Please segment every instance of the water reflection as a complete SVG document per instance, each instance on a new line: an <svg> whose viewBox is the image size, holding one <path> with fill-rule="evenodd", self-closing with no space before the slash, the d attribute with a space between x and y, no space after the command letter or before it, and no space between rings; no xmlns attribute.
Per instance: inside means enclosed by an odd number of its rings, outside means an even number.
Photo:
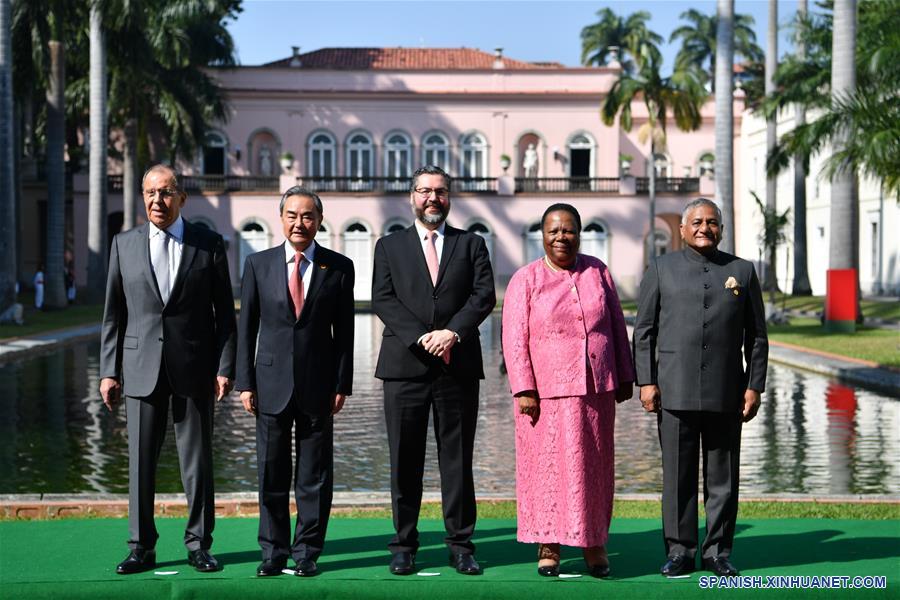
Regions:
<svg viewBox="0 0 900 600"><path fill-rule="evenodd" d="M751 493L807 493L898 494L900 485L900 401L835 382L820 376L775 365L770 366L767 392L757 420L744 427L741 462L742 490ZM51 355L0 366L0 404L4 417L0 421L0 493L127 492L127 448L124 409L110 416L98 396L99 344L94 342L68 346ZM337 490L382 491L389 490L389 463L380 383L372 377L381 335L381 325L372 315L357 316L354 393L335 422L335 481ZM487 380L482 382L475 464L476 487L480 493L512 494L514 487L513 407L505 379L499 375L499 318L494 315L481 328ZM655 418L645 414L635 400L619 405L616 424L617 490L621 492L658 492L662 481ZM253 491L256 487L254 423L235 395L218 405L214 422L217 491ZM181 491L173 433L170 428L161 457L157 489L160 493ZM433 436L429 436L425 489L440 489Z"/></svg>

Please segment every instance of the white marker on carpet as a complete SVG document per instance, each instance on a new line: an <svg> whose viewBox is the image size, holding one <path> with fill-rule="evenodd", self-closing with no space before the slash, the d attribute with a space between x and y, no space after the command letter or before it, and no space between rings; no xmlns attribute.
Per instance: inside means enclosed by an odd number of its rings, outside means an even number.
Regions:
<svg viewBox="0 0 900 600"><path fill-rule="evenodd" d="M428 577L435 576L439 576L442 574L438 572L418 572L417 575L419 576Z"/></svg>
<svg viewBox="0 0 900 600"><path fill-rule="evenodd" d="M178 571L154 571L154 575L166 576L179 574L178 573Z"/></svg>

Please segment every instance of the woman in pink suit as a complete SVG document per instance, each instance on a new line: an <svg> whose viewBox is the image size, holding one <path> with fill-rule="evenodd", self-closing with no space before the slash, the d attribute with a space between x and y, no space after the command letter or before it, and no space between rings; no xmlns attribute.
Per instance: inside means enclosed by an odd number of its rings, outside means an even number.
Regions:
<svg viewBox="0 0 900 600"><path fill-rule="evenodd" d="M519 269L510 280L504 299L502 340L511 391L515 398L518 524L518 541L538 544L538 574L551 577L559 574L560 545L581 547L590 575L604 578L610 573L606 548L614 493L614 429L615 403L631 398L634 370L624 319L613 280L606 266L597 258L579 254L581 220L574 206L556 203L546 210L542 219L544 257Z"/></svg>

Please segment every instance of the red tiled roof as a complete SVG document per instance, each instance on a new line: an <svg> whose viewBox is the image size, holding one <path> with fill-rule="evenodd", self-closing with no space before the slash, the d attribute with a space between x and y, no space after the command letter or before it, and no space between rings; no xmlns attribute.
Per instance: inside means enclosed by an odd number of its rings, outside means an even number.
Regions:
<svg viewBox="0 0 900 600"><path fill-rule="evenodd" d="M299 54L300 68L309 69L359 70L486 70L493 69L495 58L494 54L471 48L324 48L310 52ZM531 63L503 57L504 69L546 69L563 68L562 64L546 62ZM293 56L261 65L265 67L290 67Z"/></svg>

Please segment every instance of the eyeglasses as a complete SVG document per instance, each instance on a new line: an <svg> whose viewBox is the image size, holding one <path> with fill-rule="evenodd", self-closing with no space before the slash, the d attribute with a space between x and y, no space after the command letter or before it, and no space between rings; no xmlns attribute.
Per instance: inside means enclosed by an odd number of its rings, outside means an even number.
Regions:
<svg viewBox="0 0 900 600"><path fill-rule="evenodd" d="M159 189L153 189L143 190L144 197L149 199L157 196L162 199L168 197L174 197L179 192L173 188L161 188Z"/></svg>
<svg viewBox="0 0 900 600"><path fill-rule="evenodd" d="M414 190L418 195L425 197L429 197L433 192L437 198L445 198L449 196L449 189L445 188L431 188L419 187Z"/></svg>

